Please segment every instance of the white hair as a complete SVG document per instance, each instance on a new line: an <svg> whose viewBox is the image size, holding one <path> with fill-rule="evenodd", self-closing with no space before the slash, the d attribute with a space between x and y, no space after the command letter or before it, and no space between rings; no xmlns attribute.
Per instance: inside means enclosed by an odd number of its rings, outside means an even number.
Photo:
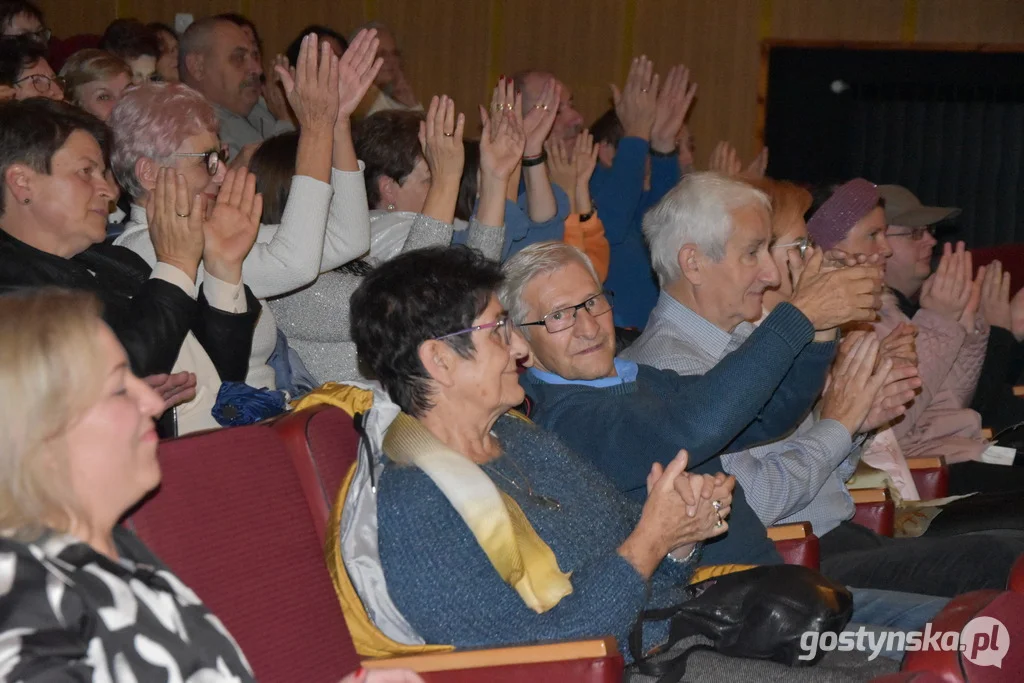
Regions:
<svg viewBox="0 0 1024 683"><path fill-rule="evenodd" d="M734 228L731 212L742 207L753 205L770 212L770 200L765 193L742 181L731 179L712 172L700 172L686 175L681 182L666 194L656 206L646 213L643 220L643 232L649 246L653 268L662 287L678 280L682 275L678 255L685 244L695 244L702 254L717 262L724 258L726 245Z"/></svg>
<svg viewBox="0 0 1024 683"><path fill-rule="evenodd" d="M523 293L527 285L534 277L559 270L574 262L584 266L593 278L596 285L600 287L601 281L589 257L577 248L562 242L549 241L536 243L525 248L507 260L502 266L505 279L498 291L499 300L508 312L510 319L515 323L527 322L524 317L528 314L528 308L523 299ZM520 328L525 336L529 339L529 328Z"/></svg>

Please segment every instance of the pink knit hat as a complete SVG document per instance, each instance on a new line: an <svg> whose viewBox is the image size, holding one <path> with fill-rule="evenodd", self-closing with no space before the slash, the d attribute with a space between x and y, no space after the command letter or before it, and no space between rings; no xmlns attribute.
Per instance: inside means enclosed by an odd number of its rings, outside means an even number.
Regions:
<svg viewBox="0 0 1024 683"><path fill-rule="evenodd" d="M847 236L855 224L878 205L880 196L876 186L863 178L856 178L838 187L829 199L822 204L807 223L808 234L815 244L825 250L832 249Z"/></svg>

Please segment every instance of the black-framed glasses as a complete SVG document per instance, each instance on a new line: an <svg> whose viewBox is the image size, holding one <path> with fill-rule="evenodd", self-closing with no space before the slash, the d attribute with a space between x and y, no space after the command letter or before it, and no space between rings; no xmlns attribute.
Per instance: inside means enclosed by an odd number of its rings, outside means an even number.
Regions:
<svg viewBox="0 0 1024 683"><path fill-rule="evenodd" d="M208 173L211 177L216 176L222 163L226 165L228 161L230 153L228 148L225 146L219 149L209 150L205 152L185 153L175 153L171 155L174 157L189 157L196 158L200 157L204 158L204 162Z"/></svg>
<svg viewBox="0 0 1024 683"><path fill-rule="evenodd" d="M926 233L934 238L936 229L935 226L923 226L921 227L915 227L900 231L894 231L885 233L887 237L908 237L913 241L921 241Z"/></svg>
<svg viewBox="0 0 1024 683"><path fill-rule="evenodd" d="M613 292L606 290L593 296L578 304L553 311L537 321L520 323L520 327L543 325L549 333L556 333L573 327L576 323L578 312L581 308L586 310L593 318L607 313L613 309Z"/></svg>
<svg viewBox="0 0 1024 683"><path fill-rule="evenodd" d="M20 34L7 34L1 37L10 39L21 38L32 40L47 46L52 36L52 32L49 28L43 27L36 31L22 33Z"/></svg>
<svg viewBox="0 0 1024 683"><path fill-rule="evenodd" d="M16 86L26 81L30 81L37 93L44 95L49 92L54 85L63 93L65 89L65 80L58 76L50 76L43 74L33 74L14 81L13 85Z"/></svg>
<svg viewBox="0 0 1024 683"><path fill-rule="evenodd" d="M775 244L771 246L772 250L784 248L796 248L798 251L801 258L802 259L806 258L806 253L808 249L813 247L814 245L813 241L808 237L804 237L792 242L780 244Z"/></svg>
<svg viewBox="0 0 1024 683"><path fill-rule="evenodd" d="M475 326L433 338L435 340L443 340L448 338L472 333L481 330L494 329L500 332L505 345L511 344L512 325L507 316L504 316L493 322Z"/></svg>

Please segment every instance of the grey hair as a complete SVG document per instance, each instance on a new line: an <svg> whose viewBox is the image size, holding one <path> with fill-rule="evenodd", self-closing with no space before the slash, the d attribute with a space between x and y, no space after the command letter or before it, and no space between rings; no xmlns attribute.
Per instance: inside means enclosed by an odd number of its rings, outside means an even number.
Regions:
<svg viewBox="0 0 1024 683"><path fill-rule="evenodd" d="M525 317L528 313L528 307L523 299L523 292L530 281L537 276L559 270L574 262L584 266L593 278L596 285L600 287L601 281L589 257L579 249L563 242L549 241L536 243L525 248L507 260L501 267L506 278L497 291L499 300L514 323L526 322ZM525 337L529 340L529 328L520 328Z"/></svg>
<svg viewBox="0 0 1024 683"><path fill-rule="evenodd" d="M733 231L731 212L744 206L755 205L770 212L770 200L765 193L742 181L731 179L713 172L689 173L643 217L643 232L649 246L653 268L662 287L676 281L682 277L678 254L685 244L695 244L703 254L714 261L720 261L725 255L726 244Z"/></svg>

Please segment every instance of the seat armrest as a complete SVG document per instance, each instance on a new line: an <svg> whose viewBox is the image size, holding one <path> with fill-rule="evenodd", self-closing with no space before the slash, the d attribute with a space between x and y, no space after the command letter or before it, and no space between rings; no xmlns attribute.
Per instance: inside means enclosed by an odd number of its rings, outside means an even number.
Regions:
<svg viewBox="0 0 1024 683"><path fill-rule="evenodd" d="M773 541L777 550L787 564L800 565L814 569L818 569L820 565L820 547L818 537L813 534L812 525L808 522L772 526L767 529L769 539Z"/></svg>
<svg viewBox="0 0 1024 683"><path fill-rule="evenodd" d="M850 491L855 505L855 512L852 521L870 529L883 536L893 536L895 528L895 507L888 489L859 489Z"/></svg>
<svg viewBox="0 0 1024 683"><path fill-rule="evenodd" d="M621 677L622 660L614 637L599 639L482 649L474 649L379 659L363 660L363 667L369 669L404 668L421 673L500 667L512 665L519 666L563 662L573 660L600 660L608 658L618 658Z"/></svg>
<svg viewBox="0 0 1024 683"><path fill-rule="evenodd" d="M921 499L926 500L947 497L949 489L949 471L943 457L907 458L907 464Z"/></svg>

